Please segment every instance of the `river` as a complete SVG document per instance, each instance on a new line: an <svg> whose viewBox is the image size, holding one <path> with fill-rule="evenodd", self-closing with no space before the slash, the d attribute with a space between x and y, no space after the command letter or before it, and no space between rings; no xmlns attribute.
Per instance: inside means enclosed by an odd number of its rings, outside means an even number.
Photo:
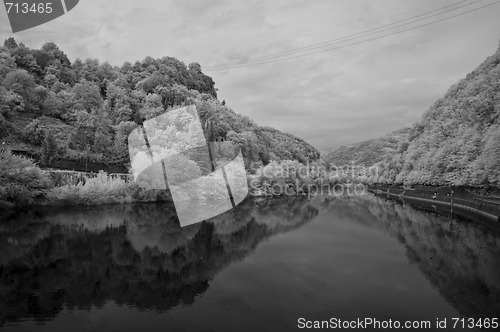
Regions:
<svg viewBox="0 0 500 332"><path fill-rule="evenodd" d="M179 228L172 205L142 204L27 211L0 225L0 331L282 331L299 330L299 322L351 320L371 318L381 321L418 322L430 321L434 330L437 319L447 321L447 330L453 330L453 318L491 318L500 316L500 231L496 225L426 212L382 198L367 195L359 197L318 197L311 199L298 197L268 198L248 198L236 208L209 221Z"/></svg>

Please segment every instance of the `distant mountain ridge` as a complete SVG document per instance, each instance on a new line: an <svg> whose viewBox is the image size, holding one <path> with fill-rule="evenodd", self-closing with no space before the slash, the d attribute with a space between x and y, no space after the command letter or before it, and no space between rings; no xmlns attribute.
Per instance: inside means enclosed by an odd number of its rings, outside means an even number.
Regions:
<svg viewBox="0 0 500 332"><path fill-rule="evenodd" d="M375 182L395 184L430 184L468 186L481 186L485 185L500 186L500 48L474 70L449 89L445 95L434 103L425 113L420 121L410 128L396 131L383 137L340 148L328 154L325 158L329 163L339 164L348 163L369 166L376 165L379 169L379 175Z"/></svg>
<svg viewBox="0 0 500 332"><path fill-rule="evenodd" d="M341 147L327 154L325 158L329 163L338 166L351 164L369 166L376 164L383 161L385 157L389 156L397 152L400 147L400 144L406 140L411 130L410 128L404 128L386 135L380 138L372 139L357 143Z"/></svg>

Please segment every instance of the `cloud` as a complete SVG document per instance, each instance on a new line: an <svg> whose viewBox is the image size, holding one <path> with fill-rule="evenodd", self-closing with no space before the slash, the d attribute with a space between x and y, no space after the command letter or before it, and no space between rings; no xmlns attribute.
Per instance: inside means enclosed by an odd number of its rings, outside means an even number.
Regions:
<svg viewBox="0 0 500 332"><path fill-rule="evenodd" d="M473 69L497 48L500 28L500 4L450 20L360 44L280 62L221 71L204 70L215 80L220 100L224 99L235 111L253 118L257 123L274 127L301 137L323 150L379 136L408 125L419 119L422 113L454 83ZM451 1L415 0L402 2L398 0L371 1L367 0L334 1L326 0L281 0L267 1L191 0L175 1L153 0L140 2L128 0L85 0L67 14L42 26L16 34L16 38L31 47L40 47L44 42L53 41L73 59L91 57L117 65L142 59L147 56L159 57L174 56L186 63L199 62L203 68L287 51L372 29L455 3ZM7 38L11 35L3 11L0 18L0 37Z"/></svg>

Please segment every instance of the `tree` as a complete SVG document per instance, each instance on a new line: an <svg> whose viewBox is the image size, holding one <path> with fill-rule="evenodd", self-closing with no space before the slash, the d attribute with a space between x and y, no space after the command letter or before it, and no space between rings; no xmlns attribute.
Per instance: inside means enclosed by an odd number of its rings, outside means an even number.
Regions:
<svg viewBox="0 0 500 332"><path fill-rule="evenodd" d="M126 121L130 121L132 117L133 113L132 109L128 106L126 105L124 105L120 107L114 112L115 116L115 120L117 124L118 123Z"/></svg>
<svg viewBox="0 0 500 332"><path fill-rule="evenodd" d="M100 121L100 125L97 126L95 132L94 139L92 148L94 152L99 153L103 153L105 156L112 148L112 134L107 124Z"/></svg>
<svg viewBox="0 0 500 332"><path fill-rule="evenodd" d="M59 81L56 75L52 74L48 74L44 77L43 81L46 87L47 87L50 89L52 89L56 83L60 82Z"/></svg>
<svg viewBox="0 0 500 332"><path fill-rule="evenodd" d="M10 37L4 41L4 46L9 49L14 49L18 47L19 46L13 37Z"/></svg>
<svg viewBox="0 0 500 332"><path fill-rule="evenodd" d="M73 88L73 93L75 94L76 102L82 105L87 112L91 112L92 110L96 110L100 108L103 102L100 92L99 86L94 83L86 81L81 82L76 84Z"/></svg>
<svg viewBox="0 0 500 332"><path fill-rule="evenodd" d="M34 100L33 91L36 85L33 76L28 73L27 71L18 69L8 73L3 82L3 86L8 90L10 90L22 96L27 106L31 106L31 104Z"/></svg>
<svg viewBox="0 0 500 332"><path fill-rule="evenodd" d="M12 91L8 91L0 85L0 114L7 116L9 116L11 112L15 111L16 112L20 112L24 111L25 107L24 100L22 96Z"/></svg>
<svg viewBox="0 0 500 332"><path fill-rule="evenodd" d="M95 139L95 129L97 121L95 117L85 111L76 111L75 118L76 116L76 121L73 125L75 128L71 136L69 143L69 147L76 150L83 151L89 151L93 144Z"/></svg>
<svg viewBox="0 0 500 332"><path fill-rule="evenodd" d="M11 51L11 57L16 61L17 66L28 71L33 74L37 75L41 75L41 70L37 63L32 50L28 48L21 44L20 46L12 50Z"/></svg>
<svg viewBox="0 0 500 332"><path fill-rule="evenodd" d="M39 85L34 90L34 94L39 101L42 102L45 100L48 95L49 91L43 86Z"/></svg>
<svg viewBox="0 0 500 332"><path fill-rule="evenodd" d="M15 69L16 69L16 64L14 60L7 51L6 49L0 49L0 85L7 74Z"/></svg>
<svg viewBox="0 0 500 332"><path fill-rule="evenodd" d="M500 126L497 125L491 128L486 141L485 147L483 153L483 157L485 168L485 172L487 175L489 182L498 185L500 184Z"/></svg>
<svg viewBox="0 0 500 332"><path fill-rule="evenodd" d="M24 131L26 139L31 142L35 144L41 144L43 141L45 137L45 131L47 131L43 128L42 121L44 117L41 117L34 120L29 124L25 127Z"/></svg>
<svg viewBox="0 0 500 332"><path fill-rule="evenodd" d="M41 153L41 159L42 163L46 165L50 165L53 159L56 155L58 151L58 148L56 140L53 135L50 131L46 131L45 134L44 138L42 142Z"/></svg>
<svg viewBox="0 0 500 332"><path fill-rule="evenodd" d="M201 74L202 72L201 65L199 63L195 62L194 63L190 63L188 67L188 70L192 72L197 74Z"/></svg>
<svg viewBox="0 0 500 332"><path fill-rule="evenodd" d="M42 47L40 51L50 55L51 60L56 61L60 64L64 66L69 67L71 64L66 54L61 50L59 48L55 43L51 42L46 42Z"/></svg>
<svg viewBox="0 0 500 332"><path fill-rule="evenodd" d="M154 93L152 94L148 94L145 99L145 101L142 107L139 112L139 115L144 119L150 119L163 113L164 113L164 109L161 102L161 97Z"/></svg>
<svg viewBox="0 0 500 332"><path fill-rule="evenodd" d="M92 82L99 82L99 60L95 59L86 59L84 62L82 70L82 77L86 80Z"/></svg>
<svg viewBox="0 0 500 332"><path fill-rule="evenodd" d="M137 127L136 123L129 121L119 122L119 125L115 127L116 129L116 133L113 145L114 154L119 157L125 157L128 151L127 140L130 133Z"/></svg>
<svg viewBox="0 0 500 332"><path fill-rule="evenodd" d="M60 117L62 114L64 107L63 100L55 93L51 91L49 91L46 96L43 100L42 106L43 112L44 114L56 117Z"/></svg>
<svg viewBox="0 0 500 332"><path fill-rule="evenodd" d="M157 87L163 85L164 83L164 77L158 73L155 73L137 83L137 87L142 90L148 94L153 93Z"/></svg>

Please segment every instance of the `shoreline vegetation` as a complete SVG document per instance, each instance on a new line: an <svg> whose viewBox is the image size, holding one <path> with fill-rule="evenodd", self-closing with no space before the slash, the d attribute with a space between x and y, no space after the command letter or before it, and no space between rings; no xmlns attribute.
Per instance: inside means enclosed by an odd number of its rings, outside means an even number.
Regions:
<svg viewBox="0 0 500 332"><path fill-rule="evenodd" d="M96 173L89 173L65 171L43 170L30 158L13 154L3 149L0 153L0 179L2 184L0 192L0 211L7 211L8 216L28 207L59 207L139 203L172 202L168 190L145 190L134 182L131 174L108 174L103 171ZM357 196L369 193L398 197L415 195L428 200L433 199L438 203L450 200L450 192L455 194L454 199L456 203L476 200L470 205L479 210L483 209L489 198L493 206L486 211L497 214L500 203L500 189L490 186L466 187L416 185L412 186L400 186L392 184L374 182L377 178L376 170L357 168L343 168L327 167L326 163L320 161L305 165L296 161L285 160L280 162L272 161L267 165L257 165L249 170L247 177L250 197L303 196L311 197L319 195L334 196Z"/></svg>
<svg viewBox="0 0 500 332"><path fill-rule="evenodd" d="M96 174L81 175L76 181L54 185L54 181L48 172L39 168L32 159L22 156L17 156L6 150L0 152L0 179L2 184L0 188L0 210L12 209L16 210L24 207L49 205L54 206L87 205L98 205L140 202L153 202L168 201L169 197L165 191L155 190L144 190L133 182L128 182L121 178L111 176L103 171Z"/></svg>

